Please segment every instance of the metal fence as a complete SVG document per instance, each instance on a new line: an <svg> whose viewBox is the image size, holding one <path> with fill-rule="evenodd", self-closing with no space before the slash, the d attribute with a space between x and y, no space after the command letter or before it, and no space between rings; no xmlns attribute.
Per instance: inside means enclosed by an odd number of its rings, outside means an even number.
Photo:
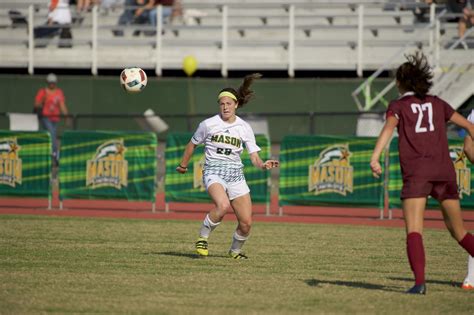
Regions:
<svg viewBox="0 0 474 315"><path fill-rule="evenodd" d="M82 24L67 25L62 28L72 27L77 35L67 45L75 44L71 51L51 48L47 50L36 48L43 40L34 37L34 28L43 27L47 7L31 5L22 11L28 23L23 25L29 32L15 32L14 27L7 30L13 36L0 36L0 44L5 47L4 61L6 66L26 66L31 75L37 67L89 68L95 76L101 68L119 68L130 64L130 60L142 67L153 68L158 76L162 75L163 69L180 69L183 58L187 54L195 54L199 60L201 69L220 70L223 77L227 77L229 70L253 68L287 70L289 77L295 77L295 70L336 69L356 70L359 76L363 76L363 70L375 70L386 61L387 54L413 41L413 47L430 47L431 52L436 43L438 51L450 39L448 35L443 35L434 43L435 5L431 9L430 23L424 22L414 23L412 10L429 8L423 3L406 4L394 3L389 9L386 2L355 2L347 1L317 2L295 1L285 4L280 2L256 3L237 2L233 3L224 2L204 3L187 1L187 9L202 12L190 17L194 23L164 23L162 16L162 7L158 6L156 27L149 25L117 25L116 15L113 20L100 14L97 5ZM114 30L149 32L154 35L147 37L115 37L111 35ZM456 25L440 20L446 34L454 34ZM6 8L9 2L4 2L0 8Z"/></svg>

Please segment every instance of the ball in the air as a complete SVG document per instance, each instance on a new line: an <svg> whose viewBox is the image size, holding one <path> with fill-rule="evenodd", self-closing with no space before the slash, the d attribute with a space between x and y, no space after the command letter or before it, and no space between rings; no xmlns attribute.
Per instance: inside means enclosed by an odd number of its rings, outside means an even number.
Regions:
<svg viewBox="0 0 474 315"><path fill-rule="evenodd" d="M144 70L140 68L136 67L132 67L130 68L125 68L121 73L120 78L120 82L124 90L130 93L137 93L142 91L146 87L147 83L147 76Z"/></svg>

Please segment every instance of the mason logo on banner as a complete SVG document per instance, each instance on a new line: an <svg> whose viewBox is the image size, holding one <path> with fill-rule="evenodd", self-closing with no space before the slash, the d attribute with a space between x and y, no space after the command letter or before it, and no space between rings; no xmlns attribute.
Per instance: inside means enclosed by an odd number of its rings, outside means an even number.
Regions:
<svg viewBox="0 0 474 315"><path fill-rule="evenodd" d="M0 138L0 184L8 185L9 186L14 187L18 184L22 184L22 161L19 157L20 146L18 146L16 137L11 138Z"/></svg>
<svg viewBox="0 0 474 315"><path fill-rule="evenodd" d="M94 188L110 186L120 190L121 186L127 187L128 182L128 163L125 157L126 148L123 139L114 139L116 140L111 140L104 143L97 148L95 156L90 160L87 161L87 168L86 185Z"/></svg>
<svg viewBox="0 0 474 315"><path fill-rule="evenodd" d="M205 161L205 157L203 154L202 157L198 160L200 161L195 162L193 168L193 175L194 181L193 188L197 188L201 191L205 191L205 187L203 181L203 170Z"/></svg>
<svg viewBox="0 0 474 315"><path fill-rule="evenodd" d="M308 191L314 191L315 195L326 193L338 193L345 196L347 192L353 192L353 168L350 163L350 159L351 153L348 144L336 144L328 147L319 154L319 157L314 164L309 166Z"/></svg>
<svg viewBox="0 0 474 315"><path fill-rule="evenodd" d="M456 174L457 186L458 184L459 197L462 198L463 194L469 196L471 189L471 171L467 164L467 158L465 155L461 146L450 146L449 149L450 156L454 164Z"/></svg>

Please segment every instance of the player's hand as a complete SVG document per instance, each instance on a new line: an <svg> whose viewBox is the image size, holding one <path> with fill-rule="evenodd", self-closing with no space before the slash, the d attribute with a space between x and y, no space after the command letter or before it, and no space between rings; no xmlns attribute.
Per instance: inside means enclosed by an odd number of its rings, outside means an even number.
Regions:
<svg viewBox="0 0 474 315"><path fill-rule="evenodd" d="M264 162L262 167L264 170L268 170L274 168L279 167L279 161L275 160L268 160Z"/></svg>
<svg viewBox="0 0 474 315"><path fill-rule="evenodd" d="M370 164L370 168L371 166L372 173L375 178L379 178L382 173L382 168L379 162L380 161L371 161Z"/></svg>
<svg viewBox="0 0 474 315"><path fill-rule="evenodd" d="M463 14L466 16L464 17L469 17L471 15L471 11L470 9L466 7L466 8L463 9Z"/></svg>
<svg viewBox="0 0 474 315"><path fill-rule="evenodd" d="M188 167L184 167L180 165L179 165L176 167L176 171L182 174L186 173L188 169Z"/></svg>

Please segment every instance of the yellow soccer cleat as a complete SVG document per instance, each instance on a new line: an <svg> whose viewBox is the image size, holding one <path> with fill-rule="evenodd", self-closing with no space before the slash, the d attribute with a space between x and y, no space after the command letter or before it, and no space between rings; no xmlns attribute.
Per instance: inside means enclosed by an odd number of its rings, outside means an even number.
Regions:
<svg viewBox="0 0 474 315"><path fill-rule="evenodd" d="M228 252L230 253L228 253L231 258L236 259L248 259L248 256L247 256L243 253L242 252L238 253L230 251Z"/></svg>
<svg viewBox="0 0 474 315"><path fill-rule="evenodd" d="M466 280L465 280L462 285L461 288L464 290L474 290L474 285L468 281Z"/></svg>
<svg viewBox="0 0 474 315"><path fill-rule="evenodd" d="M197 254L201 256L208 256L208 242L206 238L203 238L199 237L195 244Z"/></svg>

